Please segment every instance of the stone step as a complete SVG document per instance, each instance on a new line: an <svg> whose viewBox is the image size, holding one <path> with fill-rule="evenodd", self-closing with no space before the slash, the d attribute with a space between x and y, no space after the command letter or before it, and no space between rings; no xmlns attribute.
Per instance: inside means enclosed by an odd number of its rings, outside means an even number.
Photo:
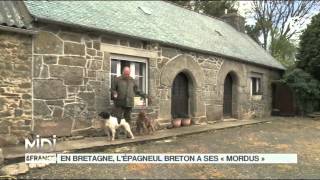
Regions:
<svg viewBox="0 0 320 180"><path fill-rule="evenodd" d="M7 165L5 166L0 169L0 174L12 176L14 176L27 173L29 171L29 167L26 163L22 162L20 163L13 164Z"/></svg>
<svg viewBox="0 0 320 180"><path fill-rule="evenodd" d="M172 124L170 123L166 122L168 123L159 123L159 129L165 129L170 125Z"/></svg>
<svg viewBox="0 0 320 180"><path fill-rule="evenodd" d="M237 121L239 119L231 118L227 118L223 119L223 121Z"/></svg>
<svg viewBox="0 0 320 180"><path fill-rule="evenodd" d="M306 116L313 118L320 118L320 115L310 114L309 114Z"/></svg>
<svg viewBox="0 0 320 180"><path fill-rule="evenodd" d="M166 123L170 123L172 122L167 119L157 119L156 121L160 124Z"/></svg>
<svg viewBox="0 0 320 180"><path fill-rule="evenodd" d="M157 119L158 125L159 123L159 128L162 129L164 129L168 127L171 123L172 122L167 120L169 119Z"/></svg>
<svg viewBox="0 0 320 180"><path fill-rule="evenodd" d="M206 123L210 124L214 124L218 122L216 121L209 121Z"/></svg>
<svg viewBox="0 0 320 180"><path fill-rule="evenodd" d="M320 118L320 112L314 112L307 115L307 116L311 118Z"/></svg>

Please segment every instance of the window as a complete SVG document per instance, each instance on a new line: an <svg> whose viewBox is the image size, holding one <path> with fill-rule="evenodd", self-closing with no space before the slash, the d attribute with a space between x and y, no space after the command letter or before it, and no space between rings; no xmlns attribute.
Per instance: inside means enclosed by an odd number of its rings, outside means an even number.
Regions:
<svg viewBox="0 0 320 180"><path fill-rule="evenodd" d="M133 76L137 84L139 89L143 91L145 94L146 92L146 74L145 76L146 72L145 73L146 69L146 65L145 63L137 62L133 62L135 63L131 64L131 69L134 73Z"/></svg>
<svg viewBox="0 0 320 180"><path fill-rule="evenodd" d="M257 77L251 77L251 95L262 95L261 86L261 78Z"/></svg>
<svg viewBox="0 0 320 180"><path fill-rule="evenodd" d="M111 59L111 79L111 88L115 87L114 86L114 82L116 77L121 76L124 67L128 66L129 67L130 67L131 72L130 76L135 80L139 90L140 90L145 93L147 93L147 60L142 58L129 57L125 56L112 56Z"/></svg>

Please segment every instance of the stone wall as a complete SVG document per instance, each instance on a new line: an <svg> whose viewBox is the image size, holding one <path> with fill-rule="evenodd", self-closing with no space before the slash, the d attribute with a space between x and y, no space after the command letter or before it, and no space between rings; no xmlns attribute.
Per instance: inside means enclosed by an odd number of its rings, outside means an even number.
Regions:
<svg viewBox="0 0 320 180"><path fill-rule="evenodd" d="M223 83L224 79L228 73L232 72L236 79L236 96L237 96L235 108L236 108L235 112L233 113L236 118L243 119L251 118L256 117L270 116L271 112L272 90L271 85L273 80L276 80L280 78L280 72L271 69L242 63L235 61L225 61L219 72L219 77L218 82L219 90L217 96L219 100L217 104L220 104L222 108L223 98ZM257 73L261 74L262 82L261 89L262 87L262 95L250 95L251 73Z"/></svg>
<svg viewBox="0 0 320 180"><path fill-rule="evenodd" d="M110 52L107 50L101 51L101 44L110 44L139 49L144 49L148 48L144 42L130 39L110 36L102 34L83 31L78 31L64 27L59 27L43 24L38 24L39 33L34 40L33 47L33 68L33 81L34 95L33 99L34 109L34 132L43 136L54 134L61 136L69 136L87 128L93 127L95 118L99 112L109 110L112 108L110 100ZM155 118L156 108L152 108L152 103L146 111ZM133 118L135 118L139 110L134 109L133 114Z"/></svg>
<svg viewBox="0 0 320 180"><path fill-rule="evenodd" d="M28 35L14 33L1 31L0 34L0 146L11 145L16 144L23 141L25 136L30 132L32 115L32 94L31 83L32 61L32 56L31 52L32 44L32 37Z"/></svg>
<svg viewBox="0 0 320 180"><path fill-rule="evenodd" d="M200 117L199 122L209 120L223 120L223 101L224 81L227 74L231 73L234 75L233 110L232 114L234 118L243 119L258 117L269 116L271 111L271 84L272 80L279 79L280 75L278 71L245 63L216 56L180 50L176 48L164 47L160 47L160 56L158 60L158 67L160 72L165 72L162 78L166 79L166 76L170 76L170 82L159 85L160 102L162 102L167 99L167 103L160 103L160 112L160 120L162 117L166 119L170 118L170 106L171 86L174 78L179 72L184 71L181 65L187 67L179 57L184 56L188 56L190 60L189 61L195 62L199 65L194 65L195 68L188 67L189 70L185 71L185 74L189 76L189 80L198 85L195 90L194 96L199 97L194 100L191 99L191 109L194 103L197 106L196 113L192 114L192 108L190 112L194 118ZM262 85L263 93L260 97L250 95L250 74L256 71L262 75ZM172 73L168 73L165 69L169 68ZM180 61L176 66L173 61ZM199 78L199 76L204 76L204 78Z"/></svg>
<svg viewBox="0 0 320 180"><path fill-rule="evenodd" d="M272 108L272 86L271 86L273 81L276 80L280 79L280 73L276 71L270 69L260 68L253 66L249 65L248 67L247 65L247 79L246 86L250 87L250 79L251 73L249 72L258 72L262 74L262 95L260 96L254 96L250 95L250 91L248 91L249 88L246 88L246 91L244 91L245 96L243 100L242 101L242 109L240 109L240 114L246 116L248 112L254 113L253 116L259 118L272 115L271 114Z"/></svg>
<svg viewBox="0 0 320 180"><path fill-rule="evenodd" d="M176 48L164 46L154 43L102 33L96 33L42 24L38 27L40 32L34 41L33 63L34 111L34 117L35 131L43 135L48 134L55 134L68 137L74 131L91 127L98 112L112 108L110 101L110 57L113 53L118 54L137 56L147 56L152 53L148 59L148 88L152 101L146 110L148 114L157 119L164 124L169 124L171 117L171 88L174 78L179 72L183 72L188 76L190 83L190 113L195 123L213 120L221 120L223 116L223 86L226 75L231 71L234 75L236 80L235 87L235 100L233 104L233 117L243 119L247 113L254 112L255 116L261 117L270 114L271 108L271 80L279 78L277 71L255 66L216 56L186 51ZM261 99L250 96L250 72L258 72L263 74L263 94ZM132 119L135 119L137 114L141 109L133 109Z"/></svg>
<svg viewBox="0 0 320 180"><path fill-rule="evenodd" d="M218 57L209 56L201 54L190 52L183 51L175 48L166 47L160 46L160 56L158 60L158 68L161 73L159 88L160 92L160 119L164 119L170 122L171 116L171 88L173 81L175 77L179 72L183 72L187 75L190 84L189 88L190 104L190 115L192 116L194 123L198 123L207 120L207 118L211 118L207 111L210 105L215 98L215 93L217 82L217 76L220 68L223 63L223 59Z"/></svg>
<svg viewBox="0 0 320 180"><path fill-rule="evenodd" d="M102 91L103 88L107 89L108 80L107 75L109 67L108 61L103 61L103 59L108 57L108 54L104 54L100 50L100 43L95 36L89 36L53 28L46 29L45 25L34 40L33 49L33 55L34 59L33 64L33 78L34 98L33 102L34 106L34 116L35 132L44 136L54 133L60 136L67 136L71 135L71 129L77 129L91 126L91 120L96 110L96 103L101 101L100 99L108 97L107 91Z"/></svg>
<svg viewBox="0 0 320 180"><path fill-rule="evenodd" d="M169 124L171 119L171 91L173 80L178 73L184 72L189 80L189 99L190 114L194 123L219 120L223 120L223 86L226 75L231 72L235 80L234 88L235 98L233 105L233 116L240 119L248 118L247 114L252 113L259 117L269 115L271 110L271 80L280 78L278 72L273 70L244 63L216 56L182 50L177 48L164 46L157 43L138 40L97 32L92 32L60 26L44 24L34 24L40 32L34 38L31 46L31 37L13 34L5 34L0 37L6 41L1 41L0 47L1 54L0 65L2 76L0 91L0 116L5 117L6 121L1 120L1 133L9 133L11 127L30 130L31 124L33 133L43 136L49 136L53 134L60 136L78 135L95 126L95 118L98 112L112 109L110 97L110 63L112 54L118 54L132 56L142 56L148 59L148 93L152 100L146 109L147 113L164 125ZM260 72L263 76L263 94L259 99L250 95L250 72ZM135 108L132 113L134 126L134 120L141 109ZM33 87L33 112L31 106L31 87ZM90 130L84 135L92 135ZM6 59L12 59L10 64ZM31 123L31 113L34 117Z"/></svg>

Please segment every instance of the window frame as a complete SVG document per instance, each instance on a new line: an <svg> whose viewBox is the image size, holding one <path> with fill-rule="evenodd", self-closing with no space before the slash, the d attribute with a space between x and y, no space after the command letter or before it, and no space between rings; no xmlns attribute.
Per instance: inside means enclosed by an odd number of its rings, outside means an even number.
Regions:
<svg viewBox="0 0 320 180"><path fill-rule="evenodd" d="M253 96L262 96L263 94L263 74L254 72L251 72L250 79L250 95ZM253 92L253 82L254 80L252 79L256 79L256 89L259 88L258 92L256 93Z"/></svg>
<svg viewBox="0 0 320 180"><path fill-rule="evenodd" d="M116 73L112 73L112 62L113 60L120 61L129 61L130 63L130 71L131 69L130 76L133 77L135 80L136 75L135 74L135 68L134 63L136 62L145 64L145 92L147 95L149 90L148 79L148 68L149 70L148 62L148 58L139 57L123 55L113 54L111 55L110 56L110 66L109 79L110 77L109 86L111 90L111 76L115 74ZM121 70L121 63L117 63L117 72L116 74L118 78L122 73ZM111 100L111 96L109 96L110 101L109 101L111 106L112 105L114 104L113 100ZM148 106L148 102L146 99L145 106Z"/></svg>

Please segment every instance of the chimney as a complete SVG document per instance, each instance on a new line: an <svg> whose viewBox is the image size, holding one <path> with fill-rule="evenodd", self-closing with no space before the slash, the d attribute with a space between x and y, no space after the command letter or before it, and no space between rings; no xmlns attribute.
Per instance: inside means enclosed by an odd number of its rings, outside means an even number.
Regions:
<svg viewBox="0 0 320 180"><path fill-rule="evenodd" d="M220 17L223 21L229 24L235 28L237 30L244 33L245 31L245 18L240 15L236 13L231 13L227 14L227 10L225 10L225 14Z"/></svg>

